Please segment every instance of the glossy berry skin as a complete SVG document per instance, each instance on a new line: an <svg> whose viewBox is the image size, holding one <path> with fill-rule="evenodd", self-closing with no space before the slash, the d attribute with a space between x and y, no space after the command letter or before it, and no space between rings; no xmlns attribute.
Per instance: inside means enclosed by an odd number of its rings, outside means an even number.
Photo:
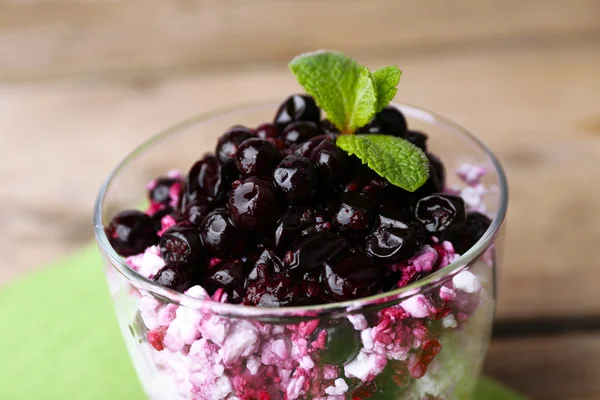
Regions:
<svg viewBox="0 0 600 400"><path fill-rule="evenodd" d="M463 254L476 244L479 239L483 236L491 224L491 220L486 216L477 212L468 212L464 229L457 234L453 241L454 246L457 253Z"/></svg>
<svg viewBox="0 0 600 400"><path fill-rule="evenodd" d="M431 153L426 153L428 159L430 164L430 173L434 173L436 175L438 183L442 191L446 185L446 173L444 165L438 157Z"/></svg>
<svg viewBox="0 0 600 400"><path fill-rule="evenodd" d="M370 196L375 198L383 196L387 194L393 186L388 180L374 173L371 174L367 174L366 179L363 181L362 192Z"/></svg>
<svg viewBox="0 0 600 400"><path fill-rule="evenodd" d="M362 345L359 331L355 330L351 323L344 318L331 321L331 325L325 328L318 328L311 337L312 341L317 340L322 331L326 331L327 335L325 348L320 352L322 364L342 365L354 359L359 352Z"/></svg>
<svg viewBox="0 0 600 400"><path fill-rule="evenodd" d="M117 253L125 257L141 253L148 247L157 244L159 239L154 222L151 217L138 210L127 210L116 214L105 229L106 235L110 243Z"/></svg>
<svg viewBox="0 0 600 400"><path fill-rule="evenodd" d="M285 128L283 132L282 137L285 141L287 143L291 145L295 145L306 141L316 136L322 135L322 131L321 131L316 123L307 121L300 121L292 123Z"/></svg>
<svg viewBox="0 0 600 400"><path fill-rule="evenodd" d="M374 203L367 195L360 193L348 192L342 194L340 200L340 205L338 209L334 214L333 221L333 225L336 230L340 232L348 232L359 233L368 230L372 225L375 219L375 214L372 209Z"/></svg>
<svg viewBox="0 0 600 400"><path fill-rule="evenodd" d="M319 125L321 129L326 135L328 137L333 140L334 139L338 136L340 135L340 131L331 121L327 119L322 119L324 120L321 120Z"/></svg>
<svg viewBox="0 0 600 400"><path fill-rule="evenodd" d="M233 160L239 145L244 141L255 136L250 129L243 126L234 126L222 135L218 140L215 152L218 159L223 163Z"/></svg>
<svg viewBox="0 0 600 400"><path fill-rule="evenodd" d="M320 282L320 276L316 272L311 274L307 274L300 283L302 287L304 295L306 299L307 304L320 304L327 303L331 302L329 298L325 295L324 291Z"/></svg>
<svg viewBox="0 0 600 400"><path fill-rule="evenodd" d="M168 206L162 206L159 210L152 214L150 218L152 219L154 226L155 231L158 232L162 230L162 218L166 216L166 215L170 215L174 213L174 211L172 207Z"/></svg>
<svg viewBox="0 0 600 400"><path fill-rule="evenodd" d="M287 251L283 260L284 264L284 269L292 274L296 277L301 276L305 273L322 268L323 264L329 260L344 252L348 249L348 244L342 236L327 232L315 232L305 236L291 246L291 248Z"/></svg>
<svg viewBox="0 0 600 400"><path fill-rule="evenodd" d="M464 228L466 221L466 207L462 198L454 195L440 193L425 197L418 201L415 210L415 216L423 225L428 232L437 236L445 233L452 234L452 232L458 232Z"/></svg>
<svg viewBox="0 0 600 400"><path fill-rule="evenodd" d="M356 299L376 294L380 287L380 269L376 267L372 260L364 254L359 252L353 252L339 259L326 262L322 274L322 284L324 285L326 294L335 301L343 301Z"/></svg>
<svg viewBox="0 0 600 400"><path fill-rule="evenodd" d="M220 201L226 193L228 186L232 180L230 164L222 165L214 155L207 155L195 163L189 171L186 194L186 203L197 200L203 202L211 202Z"/></svg>
<svg viewBox="0 0 600 400"><path fill-rule="evenodd" d="M365 249L368 255L374 259L381 262L392 263L407 259L415 255L420 248L425 244L426 237L424 228L411 216L407 214L398 216L385 215L379 215L379 223L375 230L365 238Z"/></svg>
<svg viewBox="0 0 600 400"><path fill-rule="evenodd" d="M160 239L159 246L162 258L166 261L176 263L188 263L198 261L202 258L202 244L198 227L191 222L187 221L183 221L171 227L164 232Z"/></svg>
<svg viewBox="0 0 600 400"><path fill-rule="evenodd" d="M259 138L263 139L272 138L276 138L280 136L281 132L277 126L277 125L270 123L264 123L256 127L255 131L255 135Z"/></svg>
<svg viewBox="0 0 600 400"><path fill-rule="evenodd" d="M248 176L252 175L259 176L269 176L275 167L281 159L280 153L270 141L258 138L250 138L241 143L235 155L235 162L238 169L242 174Z"/></svg>
<svg viewBox="0 0 600 400"><path fill-rule="evenodd" d="M182 182L178 179L166 177L162 177L157 179L156 179L152 188L148 194L151 202L166 205L170 205L173 200L172 195L172 191L175 190L179 191Z"/></svg>
<svg viewBox="0 0 600 400"><path fill-rule="evenodd" d="M402 189L392 185L388 180L380 176L373 171L361 165L355 173L351 173L350 178L342 187L342 192L361 193L366 195L371 199L372 207L376 207L386 201L397 203L400 197L402 197Z"/></svg>
<svg viewBox="0 0 600 400"><path fill-rule="evenodd" d="M291 150L288 146L288 145L283 139L279 138L266 138L265 140L271 143L279 152L282 157L286 155L290 154Z"/></svg>
<svg viewBox="0 0 600 400"><path fill-rule="evenodd" d="M294 283L290 278L280 274L275 276L257 280L253 282L248 286L243 300L243 304L264 307L283 307L305 305L309 303L306 293L301 285Z"/></svg>
<svg viewBox="0 0 600 400"><path fill-rule="evenodd" d="M430 171L428 180L419 188L415 192L411 193L407 193L408 197L413 199L415 204L418 199L434 194L442 192L444 188L445 171L441 170L443 175L440 179L439 173L439 169L436 165L436 160L430 158Z"/></svg>
<svg viewBox="0 0 600 400"><path fill-rule="evenodd" d="M314 148L309 158L315 163L320 177L322 177L328 182L333 182L341 180L347 173L350 165L350 156L336 145L331 139L325 139Z"/></svg>
<svg viewBox="0 0 600 400"><path fill-rule="evenodd" d="M279 217L280 202L274 187L269 179L254 176L241 181L235 185L230 195L229 202L229 207L232 219L237 227L250 231L262 231L268 229L274 225Z"/></svg>
<svg viewBox="0 0 600 400"><path fill-rule="evenodd" d="M289 155L280 162L273 172L273 182L278 189L285 194L289 201L296 202L309 198L314 194L317 186L317 172L312 162L307 158L294 155Z"/></svg>
<svg viewBox="0 0 600 400"><path fill-rule="evenodd" d="M211 207L208 203L200 201L194 201L187 204L184 209L182 215L183 220L189 221L195 225L199 226L210 211Z"/></svg>
<svg viewBox="0 0 600 400"><path fill-rule="evenodd" d="M288 208L279 221L275 233L275 247L279 250L286 248L293 242L304 236L314 232L325 232L329 230L331 226L315 209L298 206L293 206Z"/></svg>
<svg viewBox="0 0 600 400"><path fill-rule="evenodd" d="M201 237L205 248L214 254L225 257L237 255L244 249L244 235L234 226L229 217L229 212L225 209L221 208L209 213L201 225L200 230Z"/></svg>
<svg viewBox="0 0 600 400"><path fill-rule="evenodd" d="M288 124L299 121L309 121L317 123L320 119L320 110L316 104L315 100L311 96L305 95L294 94L283 102L277 111L273 122L281 129L285 128Z"/></svg>
<svg viewBox="0 0 600 400"><path fill-rule="evenodd" d="M309 157L312 152L317 145L323 140L328 137L325 135L318 135L308 140L293 147L293 154L304 157Z"/></svg>
<svg viewBox="0 0 600 400"><path fill-rule="evenodd" d="M153 279L154 281L163 286L179 292L183 292L193 286L195 279L195 274L192 268L187 264L167 262L165 266L157 272Z"/></svg>
<svg viewBox="0 0 600 400"><path fill-rule="evenodd" d="M422 132L409 130L406 134L405 139L412 143L423 150L423 151L427 151L427 144L428 136Z"/></svg>
<svg viewBox="0 0 600 400"><path fill-rule="evenodd" d="M377 134L390 135L403 138L407 136L407 121L403 114L396 108L392 106L387 106L373 117L373 119L364 127L358 130L358 134Z"/></svg>
<svg viewBox="0 0 600 400"><path fill-rule="evenodd" d="M223 263L222 264L209 269L204 280L204 286L207 291L212 294L219 288L223 289L229 296L229 300L233 303L240 303L244 294L244 284L245 278L244 269L244 265L242 261L238 259L234 259Z"/></svg>
<svg viewBox="0 0 600 400"><path fill-rule="evenodd" d="M282 263L281 261L274 252L266 248L259 256L254 264L253 268L248 275L246 279L246 286L255 281L260 279L264 279L271 276L278 274L282 271Z"/></svg>

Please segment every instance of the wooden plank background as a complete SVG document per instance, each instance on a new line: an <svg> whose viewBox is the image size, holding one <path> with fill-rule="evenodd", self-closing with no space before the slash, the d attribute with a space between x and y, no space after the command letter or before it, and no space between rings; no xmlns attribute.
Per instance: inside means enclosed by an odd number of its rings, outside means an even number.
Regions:
<svg viewBox="0 0 600 400"><path fill-rule="evenodd" d="M508 173L512 193L498 313L500 323L513 324L508 336L493 341L487 371L536 399L600 399L600 371L594 364L600 355L599 336L590 328L600 317L600 270L595 255L600 237L600 1L584 0L560 1L397 1L227 0L223 1L61 0L0 1L0 253L0 282L6 282L47 262L63 256L92 240L91 206L102 178L131 148L155 132L199 112L250 100L279 99L299 89L284 65L297 52L319 48L343 49L373 67L394 63L404 71L397 99L437 111L469 128L498 154ZM541 318L561 320L570 317L564 332L524 337L521 323Z"/></svg>
<svg viewBox="0 0 600 400"><path fill-rule="evenodd" d="M502 1L476 0L444 1L392 0L124 0L1 0L0 5L0 74L6 78L17 79L103 73L107 71L138 72L139 68L161 70L172 76L172 69L185 70L202 68L229 69L240 63L267 63L274 60L285 61L299 52L319 48L334 48L360 55L400 53L415 55L471 49L487 50L491 48L526 44L587 42L595 40L600 32L600 3L595 0L559 0L549 3L544 0L506 0Z"/></svg>

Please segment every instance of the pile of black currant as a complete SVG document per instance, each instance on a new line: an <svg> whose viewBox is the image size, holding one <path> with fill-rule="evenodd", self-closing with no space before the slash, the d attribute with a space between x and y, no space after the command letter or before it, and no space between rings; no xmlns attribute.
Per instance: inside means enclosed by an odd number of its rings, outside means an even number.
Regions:
<svg viewBox="0 0 600 400"><path fill-rule="evenodd" d="M193 165L184 179L160 177L149 194L153 215L131 209L117 214L105 229L109 241L120 255L129 256L143 252L147 247L158 244L166 265L152 278L162 285L181 292L198 283L211 293L221 288L228 293L230 302L267 307L319 304L360 298L396 288L400 278L390 266L405 262L426 245L442 240L451 240L459 253L468 250L483 234L491 221L481 214L466 212L464 202L460 197L444 193L445 171L442 162L427 150L427 135L408 129L406 119L398 109L388 106L356 133L383 133L405 138L425 151L430 162L430 177L422 187L411 193L392 185L365 165L336 146L335 140L339 133L327 119L321 119L321 112L312 97L305 95L291 95L278 109L272 123L265 123L253 129L236 125L220 136L214 154L207 154ZM159 236L161 221L168 214L178 222ZM176 184L181 187L174 200L172 187Z"/></svg>

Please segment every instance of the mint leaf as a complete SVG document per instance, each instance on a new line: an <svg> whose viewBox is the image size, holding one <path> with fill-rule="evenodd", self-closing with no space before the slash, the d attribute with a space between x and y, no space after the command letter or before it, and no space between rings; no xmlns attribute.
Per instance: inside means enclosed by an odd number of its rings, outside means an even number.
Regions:
<svg viewBox="0 0 600 400"><path fill-rule="evenodd" d="M344 134L348 134L365 125L395 97L401 73L395 65L381 68L371 73L368 69L341 53L329 51L318 51L297 56L290 62L289 67L308 94L312 95L317 103L327 114L328 119ZM393 136L377 135L340 135L337 140L337 145L350 154L354 154L372 169L395 185L412 192L424 184L429 175L429 162L422 150L407 141Z"/></svg>
<svg viewBox="0 0 600 400"><path fill-rule="evenodd" d="M289 64L290 69L307 92L314 97L317 103L327 114L329 120L343 133L352 133L358 128L367 124L376 113L378 98L373 80L370 71L342 53L327 51L318 51L297 56Z"/></svg>
<svg viewBox="0 0 600 400"><path fill-rule="evenodd" d="M337 139L337 145L350 154L354 154L376 172L393 184L408 191L413 192L424 184L429 176L429 163L425 154L420 148L401 138L384 135L340 135Z"/></svg>
<svg viewBox="0 0 600 400"><path fill-rule="evenodd" d="M376 112L380 111L388 105L390 101L394 98L397 92L397 86L399 83L401 74L401 70L395 66L387 66L377 70L372 73L372 77L375 87L377 95L377 101Z"/></svg>

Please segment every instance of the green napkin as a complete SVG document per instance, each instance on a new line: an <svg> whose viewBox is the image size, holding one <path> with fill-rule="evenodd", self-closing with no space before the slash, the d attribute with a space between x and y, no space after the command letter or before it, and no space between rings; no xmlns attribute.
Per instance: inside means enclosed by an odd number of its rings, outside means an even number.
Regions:
<svg viewBox="0 0 600 400"><path fill-rule="evenodd" d="M0 289L0 400L77 400L114 399L141 400L145 397L132 366L120 334L104 278L98 253L94 247L90 247L67 259L42 269L22 279ZM525 400L521 396L484 377L480 382L477 389L476 400Z"/></svg>

